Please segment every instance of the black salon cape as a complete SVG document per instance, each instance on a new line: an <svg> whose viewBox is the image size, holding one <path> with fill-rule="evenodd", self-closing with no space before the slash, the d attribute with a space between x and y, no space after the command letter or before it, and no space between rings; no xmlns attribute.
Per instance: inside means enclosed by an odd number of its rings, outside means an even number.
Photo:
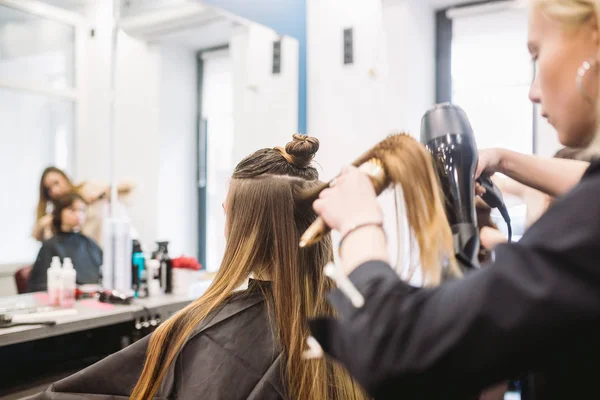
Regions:
<svg viewBox="0 0 600 400"><path fill-rule="evenodd" d="M202 322L168 371L154 399L202 400L277 400L285 398L282 381L281 354L273 335L274 330L269 320L265 302L259 286L269 284L251 280L248 290L240 293ZM150 335L145 338L78 373L54 384L45 392L34 399L70 400L79 399L107 400L127 399L141 374Z"/></svg>
<svg viewBox="0 0 600 400"><path fill-rule="evenodd" d="M356 310L338 290L330 294L330 300L341 315L338 320L321 319L311 322L311 330L326 352L343 363L368 392L377 399L395 398L414 399L449 399L469 396L496 382L517 377L528 372L536 373L536 399L600 399L600 246L600 162L594 162L586 172L581 182L533 225L518 243L497 246L494 264L460 279L432 289L416 289L401 281L387 264L379 262L369 262L357 268L349 277L365 297L365 306Z"/></svg>
<svg viewBox="0 0 600 400"><path fill-rule="evenodd" d="M59 256L62 262L67 257L71 258L73 264L76 271L76 278L77 284L98 284L100 280L100 268L102 264L102 251L93 239L79 233L59 233L43 243L32 269L28 284L28 290L31 292L47 290L47 270L50 266L53 256Z"/></svg>

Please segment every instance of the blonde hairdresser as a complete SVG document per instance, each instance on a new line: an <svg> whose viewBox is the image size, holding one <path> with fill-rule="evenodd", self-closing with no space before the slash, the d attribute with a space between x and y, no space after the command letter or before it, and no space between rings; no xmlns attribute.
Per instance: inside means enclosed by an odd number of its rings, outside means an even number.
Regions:
<svg viewBox="0 0 600 400"><path fill-rule="evenodd" d="M529 229L518 243L498 245L490 267L470 273L461 280L442 284L436 288L416 289L401 281L389 266L384 233L375 223L357 231L352 228L368 221L381 221L383 217L368 179L354 168L347 168L332 189L324 191L313 207L332 228L348 234L340 251L343 268L365 299L363 308L353 309L336 293L329 298L341 315L338 319L327 318L316 320L311 324L313 335L326 353L340 361L374 398L471 398L485 386L501 380L529 376L522 381L537 400L598 398L596 364L600 356L600 208L600 161L589 163L567 160L544 159L497 149L482 152L478 172L501 172L526 185L561 198ZM598 146L599 94L600 0L532 0L530 4L528 49L537 67L529 96L557 131L559 140L564 146L593 148ZM360 351L355 350L354 343L361 343Z"/></svg>

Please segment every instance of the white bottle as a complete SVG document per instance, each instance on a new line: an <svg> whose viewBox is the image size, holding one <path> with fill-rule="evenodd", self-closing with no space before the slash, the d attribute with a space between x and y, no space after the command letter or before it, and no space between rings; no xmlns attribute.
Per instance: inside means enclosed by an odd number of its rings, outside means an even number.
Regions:
<svg viewBox="0 0 600 400"><path fill-rule="evenodd" d="M63 264L62 272L61 277L61 290L60 303L61 307L65 307L69 308L73 306L75 302L76 282L76 272L73 266L72 262L70 258L65 258Z"/></svg>
<svg viewBox="0 0 600 400"><path fill-rule="evenodd" d="M131 292L132 282L132 245L131 226L130 221L123 207L119 203L115 203L113 216L107 215L103 221L103 252L102 285L104 289L117 290L126 293Z"/></svg>
<svg viewBox="0 0 600 400"><path fill-rule="evenodd" d="M149 296L153 296L160 295L162 292L159 278L160 264L159 260L151 259L147 259L145 263L147 275L148 291Z"/></svg>
<svg viewBox="0 0 600 400"><path fill-rule="evenodd" d="M50 267L47 271L47 288L50 304L52 306L60 306L61 291L60 293L62 275L62 271L60 258L57 256L53 256Z"/></svg>

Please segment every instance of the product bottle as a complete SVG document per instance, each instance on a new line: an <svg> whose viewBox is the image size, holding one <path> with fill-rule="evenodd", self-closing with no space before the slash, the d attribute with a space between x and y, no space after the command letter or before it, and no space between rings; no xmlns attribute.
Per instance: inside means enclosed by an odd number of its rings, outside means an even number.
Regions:
<svg viewBox="0 0 600 400"><path fill-rule="evenodd" d="M143 252L139 241L135 240L133 241L132 258L132 288L133 288L135 297L146 297L146 286L144 281L146 277L145 264L145 257Z"/></svg>
<svg viewBox="0 0 600 400"><path fill-rule="evenodd" d="M61 307L65 307L69 308L73 306L75 302L76 286L76 271L73 266L72 262L70 258L65 258L63 264L62 272L61 277L61 290L60 303Z"/></svg>
<svg viewBox="0 0 600 400"><path fill-rule="evenodd" d="M162 293L162 289L160 283L160 261L155 259L146 260L146 265L148 281L148 292L150 296L154 296Z"/></svg>
<svg viewBox="0 0 600 400"><path fill-rule="evenodd" d="M103 254L102 284L105 289L116 290L126 293L130 293L132 282L131 269L132 231L132 227L128 216L123 206L118 201L114 205L113 215L109 215L107 204L106 216L103 221Z"/></svg>
<svg viewBox="0 0 600 400"><path fill-rule="evenodd" d="M172 261L169 256L168 249L169 242L157 242L158 250L156 254L156 259L160 260L160 278L161 286L165 294L166 293L172 293Z"/></svg>
<svg viewBox="0 0 600 400"><path fill-rule="evenodd" d="M49 300L51 306L60 306L61 290L60 292L61 287L62 271L60 258L57 256L53 256L50 267L47 271L47 288Z"/></svg>

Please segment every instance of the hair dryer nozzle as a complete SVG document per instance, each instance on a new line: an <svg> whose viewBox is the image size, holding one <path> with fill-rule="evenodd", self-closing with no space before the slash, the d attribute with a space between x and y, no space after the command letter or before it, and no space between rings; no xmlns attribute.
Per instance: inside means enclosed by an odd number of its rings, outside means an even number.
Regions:
<svg viewBox="0 0 600 400"><path fill-rule="evenodd" d="M450 134L456 134L467 135L473 137L473 131L465 112L460 107L450 103L442 103L434 106L429 110L425 114L422 118L421 125L421 143L426 144L436 138Z"/></svg>

